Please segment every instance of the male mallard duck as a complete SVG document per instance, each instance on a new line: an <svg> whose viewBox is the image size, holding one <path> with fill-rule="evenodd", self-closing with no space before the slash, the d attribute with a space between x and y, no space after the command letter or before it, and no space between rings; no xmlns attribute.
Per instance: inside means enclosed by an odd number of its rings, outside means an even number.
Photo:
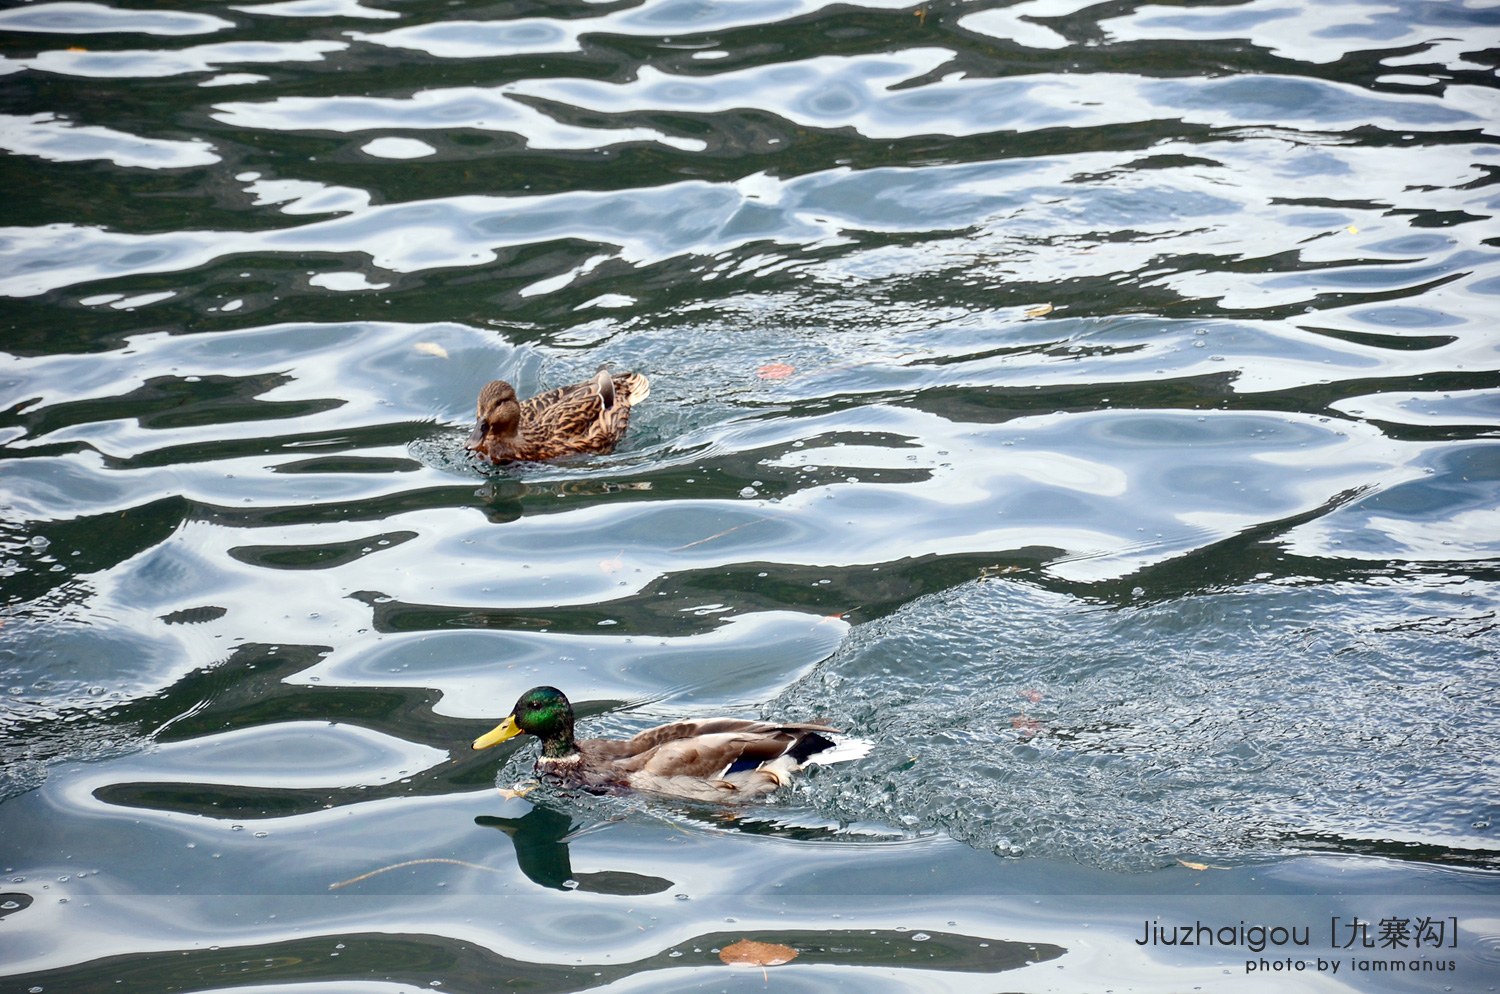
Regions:
<svg viewBox="0 0 1500 994"><path fill-rule="evenodd" d="M648 729L627 740L574 739L574 712L563 692L544 685L523 693L509 716L498 727L473 742L474 749L484 749L525 733L542 739L542 752L535 765L538 776L599 793L625 788L690 800L717 802L745 800L765 795L790 782L791 774L808 764L835 762L864 756L872 743L849 739L838 745L820 733L837 733L836 729L814 724L781 724L730 718L677 722Z"/></svg>
<svg viewBox="0 0 1500 994"><path fill-rule="evenodd" d="M477 424L465 448L494 462L549 460L567 454L588 452L609 453L626 431L632 406L640 403L649 393L647 378L635 372L614 377L603 367L587 382L556 389L519 403L513 386L502 380L491 381L480 392L477 407Z"/></svg>

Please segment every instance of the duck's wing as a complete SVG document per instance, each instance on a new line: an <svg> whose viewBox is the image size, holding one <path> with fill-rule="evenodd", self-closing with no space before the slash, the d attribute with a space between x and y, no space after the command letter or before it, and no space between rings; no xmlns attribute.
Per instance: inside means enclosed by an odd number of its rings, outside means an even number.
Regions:
<svg viewBox="0 0 1500 994"><path fill-rule="evenodd" d="M821 732L834 733L838 730L823 725L799 723L781 724L748 719L726 718L712 718L700 720L687 720L658 726L645 730L628 740L592 740L601 746L610 747L615 758L641 755L668 743L727 734L754 735L781 732Z"/></svg>
<svg viewBox="0 0 1500 994"><path fill-rule="evenodd" d="M588 424L597 420L604 409L601 398L592 381L558 388L521 401L521 425L524 430L530 426L545 425L548 431L563 430L575 433L583 431Z"/></svg>
<svg viewBox="0 0 1500 994"><path fill-rule="evenodd" d="M731 720L704 722L695 734L668 739L620 761L621 768L628 771L671 777L681 776L714 778L749 770L789 755L793 770L806 760L805 752L832 747L832 742L816 733L834 731L824 726L779 725Z"/></svg>

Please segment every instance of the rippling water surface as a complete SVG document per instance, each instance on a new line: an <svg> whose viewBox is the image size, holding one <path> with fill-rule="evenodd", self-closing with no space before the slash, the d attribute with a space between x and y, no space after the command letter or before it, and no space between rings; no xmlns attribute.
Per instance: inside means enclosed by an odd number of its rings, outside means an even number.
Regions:
<svg viewBox="0 0 1500 994"><path fill-rule="evenodd" d="M1311 989L1492 990L1500 973L1500 629L1500 87L1500 7L1479 0L1129 4L774 0L455 3L436 0L310 0L238 4L38 1L0 9L0 483L0 890L4 990L764 990L1177 990L1246 983L1243 950L1139 946L1143 920L1313 924L1324 950L1328 918L1437 915L1458 932L1444 977L1296 976ZM498 795L528 772L535 745L475 754L467 745L536 683L562 686L600 735L716 712L822 720L878 742L864 761L820 769L770 803L731 813L648 800ZM617 452L542 466L479 468L462 451L480 385L504 376L525 395L584 378L602 361L647 374L652 390ZM768 976L725 968L716 951L741 937L792 945L799 957Z"/></svg>

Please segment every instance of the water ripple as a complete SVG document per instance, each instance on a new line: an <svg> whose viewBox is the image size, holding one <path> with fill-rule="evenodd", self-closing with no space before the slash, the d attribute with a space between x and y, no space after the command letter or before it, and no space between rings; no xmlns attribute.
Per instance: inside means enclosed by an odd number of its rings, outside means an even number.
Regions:
<svg viewBox="0 0 1500 994"><path fill-rule="evenodd" d="M1500 364L1497 355L1495 10L1458 2L1093 6L1074 0L963 3L651 0L481 8L442 0L289 0L150 11L60 0L0 12L7 210L0 236L0 585L0 816L9 880L0 912L28 952L4 971L17 987L345 984L398 973L404 985L697 988L722 976L714 942L781 936L800 950L776 982L870 987L1019 986L997 975L1026 961L1087 987L1212 988L1223 964L1140 949L1142 918L1301 920L1313 893L1321 915L1409 915L1409 893L1472 925L1494 890ZM643 798L494 793L529 775L535 743L471 749L525 688L543 682L568 691L589 734L624 735L664 720L720 714L825 720L880 743L870 759L817 770L764 805L727 813ZM481 385L502 376L525 396L588 378L602 364L646 374L652 389L617 450L538 465L488 466L464 451ZM1490 953L1453 953L1472 980Z"/></svg>

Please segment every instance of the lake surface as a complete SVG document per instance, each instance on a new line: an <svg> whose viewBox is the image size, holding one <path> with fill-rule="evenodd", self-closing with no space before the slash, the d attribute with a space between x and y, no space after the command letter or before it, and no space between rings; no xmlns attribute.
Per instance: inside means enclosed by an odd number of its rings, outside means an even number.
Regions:
<svg viewBox="0 0 1500 994"><path fill-rule="evenodd" d="M1500 6L1487 2L927 3L792 0L462 3L426 0L102 4L56 0L0 9L0 592L0 991L884 991L1497 990L1500 966ZM877 743L865 760L816 770L769 802L728 811L647 799L500 794L529 775L533 739L476 754L468 744L541 682L567 691L588 734L619 735L674 718L729 714L826 722ZM480 468L462 452L480 386L502 376L526 395L586 378L601 362L648 375L652 391L616 452L539 466ZM741 938L792 946L798 958L766 970L728 968L717 952ZM1212 931L1215 944L1167 945L1179 924Z"/></svg>

